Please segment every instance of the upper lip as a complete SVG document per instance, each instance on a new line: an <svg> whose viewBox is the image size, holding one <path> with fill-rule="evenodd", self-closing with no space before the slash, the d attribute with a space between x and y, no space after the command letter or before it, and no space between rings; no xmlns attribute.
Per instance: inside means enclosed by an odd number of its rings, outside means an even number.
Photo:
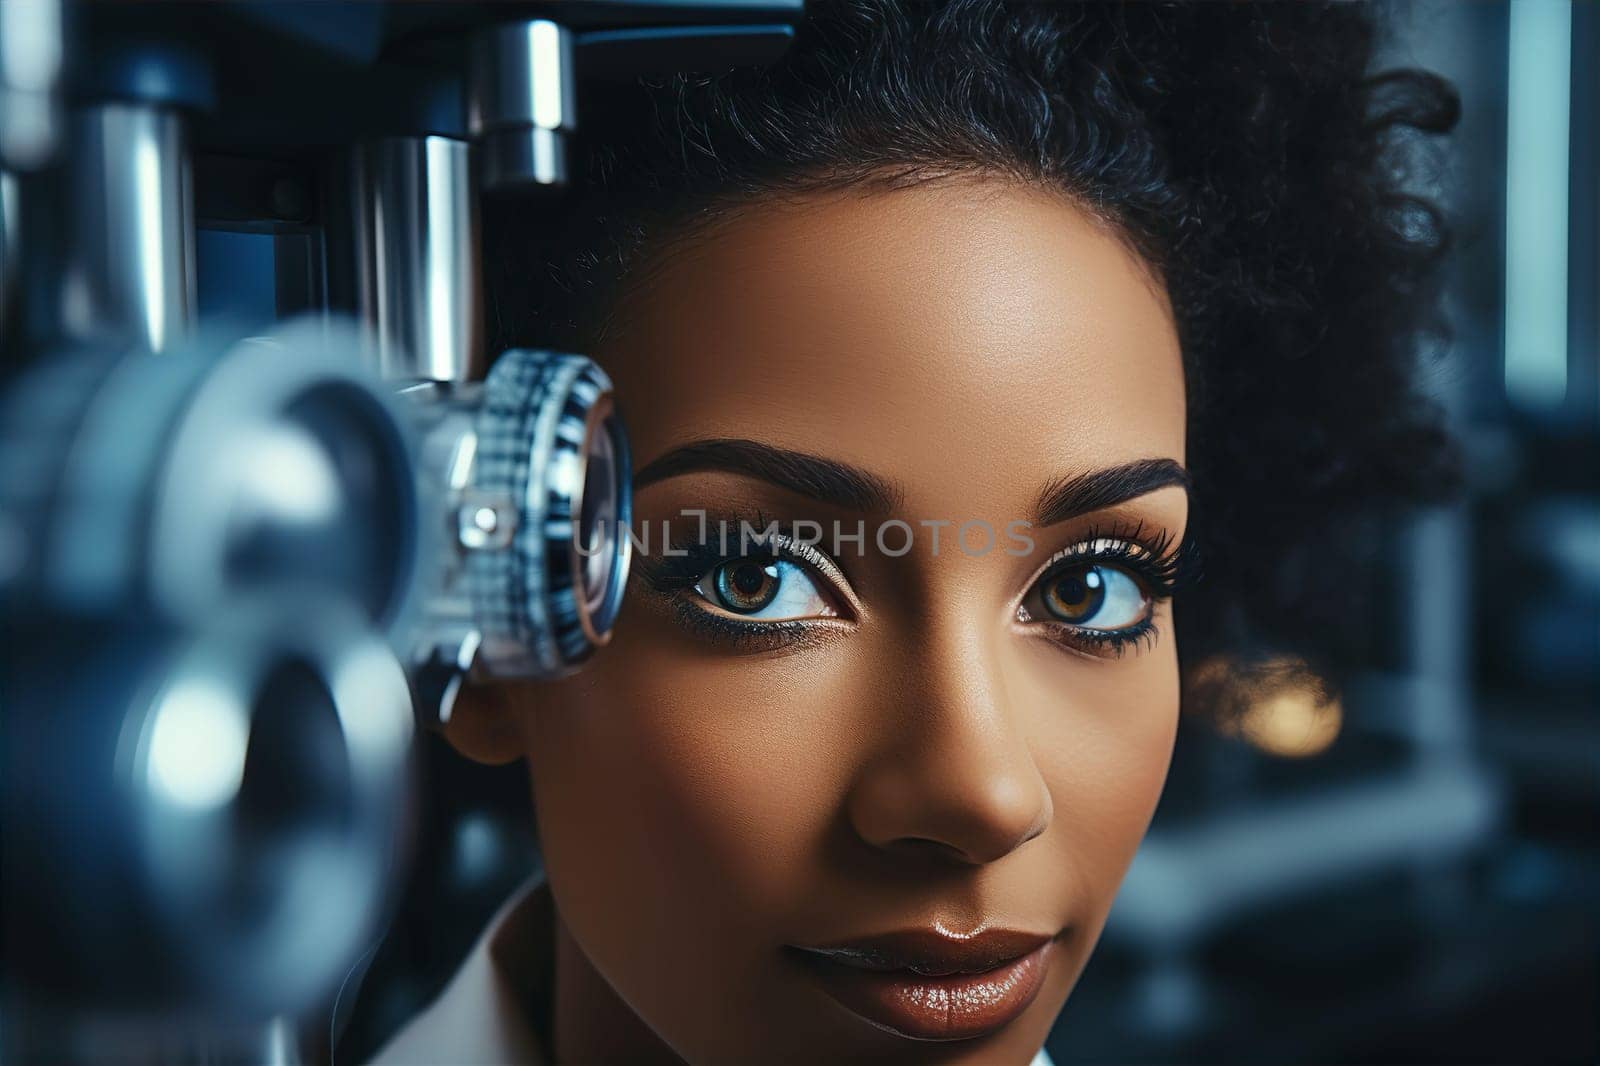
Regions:
<svg viewBox="0 0 1600 1066"><path fill-rule="evenodd" d="M855 968L876 971L908 970L924 976L984 973L1029 954L1053 939L1052 935L997 928L984 928L969 934L959 934L938 927L908 929L825 945L795 947L797 951Z"/></svg>

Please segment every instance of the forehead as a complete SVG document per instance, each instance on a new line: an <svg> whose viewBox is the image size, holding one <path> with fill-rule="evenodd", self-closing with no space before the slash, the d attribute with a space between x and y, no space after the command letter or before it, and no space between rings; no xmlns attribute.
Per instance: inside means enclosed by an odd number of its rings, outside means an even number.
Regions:
<svg viewBox="0 0 1600 1066"><path fill-rule="evenodd" d="M898 190L817 194L750 208L678 244L619 309L617 328L595 355L614 377L641 465L684 442L717 437L750 438L851 463L904 484L909 507L1016 508L1051 478L1142 458L1183 458L1184 392L1179 347L1165 294L1122 240L1061 196L996 179L968 180Z"/></svg>

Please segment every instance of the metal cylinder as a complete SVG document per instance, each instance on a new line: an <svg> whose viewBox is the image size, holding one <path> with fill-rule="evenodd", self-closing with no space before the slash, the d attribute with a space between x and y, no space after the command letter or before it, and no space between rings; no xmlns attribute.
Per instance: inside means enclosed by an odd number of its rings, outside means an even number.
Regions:
<svg viewBox="0 0 1600 1066"><path fill-rule="evenodd" d="M480 238L473 156L469 143L444 137L383 138L359 146L353 154L357 257L356 268L359 310L376 351L381 373L390 380L465 381L478 376L483 365L482 280L479 260Z"/></svg>
<svg viewBox="0 0 1600 1066"><path fill-rule="evenodd" d="M69 254L61 283L61 324L68 337L130 339L160 353L190 333L195 315L195 234L191 169L184 120L175 110L144 104L108 103L82 109L73 116L68 178L71 219Z"/></svg>
<svg viewBox="0 0 1600 1066"><path fill-rule="evenodd" d="M577 125L572 35L567 29L546 19L500 25L482 33L473 44L469 101L469 128L484 150L484 188L493 190L532 185L561 185L569 179L565 136Z"/></svg>

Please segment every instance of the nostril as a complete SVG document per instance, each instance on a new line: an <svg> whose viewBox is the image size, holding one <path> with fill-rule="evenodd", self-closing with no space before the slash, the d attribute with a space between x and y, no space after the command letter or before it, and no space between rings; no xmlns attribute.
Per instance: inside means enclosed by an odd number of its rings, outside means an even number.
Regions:
<svg viewBox="0 0 1600 1066"><path fill-rule="evenodd" d="M966 834L948 833L948 839L919 836L901 836L879 845L885 851L905 859L961 865L982 865L1000 859L1043 833L1048 820L1040 818L1020 833L1006 833L993 826L986 831Z"/></svg>
<svg viewBox="0 0 1600 1066"><path fill-rule="evenodd" d="M918 837L902 837L889 842L887 850L904 858L961 865L972 865L978 862L961 848L946 842L934 839Z"/></svg>

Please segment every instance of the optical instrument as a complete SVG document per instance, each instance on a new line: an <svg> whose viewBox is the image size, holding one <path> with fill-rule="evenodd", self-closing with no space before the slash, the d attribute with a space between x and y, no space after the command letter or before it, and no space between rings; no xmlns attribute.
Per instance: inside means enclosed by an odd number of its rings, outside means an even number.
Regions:
<svg viewBox="0 0 1600 1066"><path fill-rule="evenodd" d="M584 148L607 134L579 127L579 104L590 81L768 63L784 51L802 14L799 0L568 0L545 3L72 3L67 0L0 0L0 785L5 899L0 1059L296 1060L297 1021L325 1007L374 941L404 873L414 793L413 730L446 724L462 685L560 677L584 667L610 638L628 581L632 470L621 402L604 370L581 354L537 346L485 351L483 201L550 211L583 177Z"/></svg>

